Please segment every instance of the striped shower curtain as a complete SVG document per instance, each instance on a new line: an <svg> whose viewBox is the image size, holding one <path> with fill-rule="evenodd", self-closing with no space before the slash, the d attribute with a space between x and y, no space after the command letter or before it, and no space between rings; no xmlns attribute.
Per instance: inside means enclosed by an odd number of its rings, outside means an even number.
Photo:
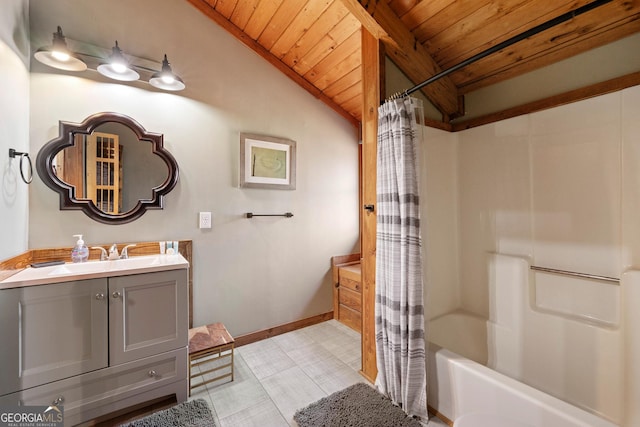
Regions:
<svg viewBox="0 0 640 427"><path fill-rule="evenodd" d="M375 382L379 390L404 409L408 415L427 419L425 341L419 198L417 169L418 159L418 128L415 110L421 111L421 101L407 97L385 102L379 109L377 161L377 229L375 327L377 364L378 374Z"/></svg>

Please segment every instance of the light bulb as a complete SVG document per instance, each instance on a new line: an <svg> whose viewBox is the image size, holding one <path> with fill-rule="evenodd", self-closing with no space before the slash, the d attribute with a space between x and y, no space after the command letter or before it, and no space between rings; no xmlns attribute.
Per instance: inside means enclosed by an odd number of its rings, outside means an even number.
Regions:
<svg viewBox="0 0 640 427"><path fill-rule="evenodd" d="M112 68L114 72L119 73L121 74L126 72L128 68L126 65L120 62L116 62L111 64L111 68Z"/></svg>
<svg viewBox="0 0 640 427"><path fill-rule="evenodd" d="M149 82L153 86L164 90L177 91L183 90L185 87L185 85L181 78L177 76L173 73L166 54L165 53L162 65L162 70L153 74Z"/></svg>
<svg viewBox="0 0 640 427"><path fill-rule="evenodd" d="M101 64L97 67L97 71L104 76L121 81L133 81L139 79L139 74L129 66L128 62L124 57L121 50L118 45L117 40L111 54L107 62Z"/></svg>
<svg viewBox="0 0 640 427"><path fill-rule="evenodd" d="M57 60L64 62L68 61L70 59L70 55L68 53L61 51L55 50L51 52L52 57L56 59Z"/></svg>

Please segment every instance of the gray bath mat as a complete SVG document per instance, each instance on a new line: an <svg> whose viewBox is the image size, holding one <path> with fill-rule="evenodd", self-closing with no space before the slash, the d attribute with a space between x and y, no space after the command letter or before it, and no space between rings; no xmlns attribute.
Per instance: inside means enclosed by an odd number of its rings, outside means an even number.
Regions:
<svg viewBox="0 0 640 427"><path fill-rule="evenodd" d="M197 399L179 404L167 409L159 411L143 418L121 425L121 427L215 427L215 423L210 409L206 402L202 399Z"/></svg>
<svg viewBox="0 0 640 427"><path fill-rule="evenodd" d="M393 404L391 400L381 394L371 387L363 383L358 383L324 398L295 413L294 419L300 427L420 427L420 422L407 416L403 410Z"/></svg>

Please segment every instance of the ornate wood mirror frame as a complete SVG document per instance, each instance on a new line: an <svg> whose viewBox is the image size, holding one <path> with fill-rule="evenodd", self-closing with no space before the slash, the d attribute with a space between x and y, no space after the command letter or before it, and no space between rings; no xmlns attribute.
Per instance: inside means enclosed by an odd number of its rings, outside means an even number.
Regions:
<svg viewBox="0 0 640 427"><path fill-rule="evenodd" d="M122 114L110 112L102 112L90 116L81 123L59 121L59 136L45 144L39 152L36 161L36 167L38 174L45 184L60 195L60 210L82 210L86 215L95 220L107 224L123 224L133 221L143 215L147 209L163 209L163 196L169 193L177 184L179 173L178 165L175 159L163 146L163 135L146 131L140 124L130 117ZM111 213L100 208L90 198L78 197L76 186L64 181L56 174L55 159L58 154L67 147L73 147L79 137L90 136L102 124L114 123L122 125L132 131L140 142L151 142L151 154L159 156L168 168L168 174L163 183L150 189L151 198L145 199L139 199L133 207L125 212L119 213Z"/></svg>

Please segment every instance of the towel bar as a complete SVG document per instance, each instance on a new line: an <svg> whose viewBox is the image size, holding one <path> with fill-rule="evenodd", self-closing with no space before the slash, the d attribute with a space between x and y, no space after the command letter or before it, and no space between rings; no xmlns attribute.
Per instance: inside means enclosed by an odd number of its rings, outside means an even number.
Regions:
<svg viewBox="0 0 640 427"><path fill-rule="evenodd" d="M290 218L294 216L291 212L289 212L282 214L256 214L249 212L247 213L246 214L246 218L261 217L285 217Z"/></svg>
<svg viewBox="0 0 640 427"><path fill-rule="evenodd" d="M531 265L530 268L531 270L554 274L570 276L589 279L603 281L615 284L619 284L620 280L619 278L597 275L590 274L549 268L536 266Z"/></svg>

